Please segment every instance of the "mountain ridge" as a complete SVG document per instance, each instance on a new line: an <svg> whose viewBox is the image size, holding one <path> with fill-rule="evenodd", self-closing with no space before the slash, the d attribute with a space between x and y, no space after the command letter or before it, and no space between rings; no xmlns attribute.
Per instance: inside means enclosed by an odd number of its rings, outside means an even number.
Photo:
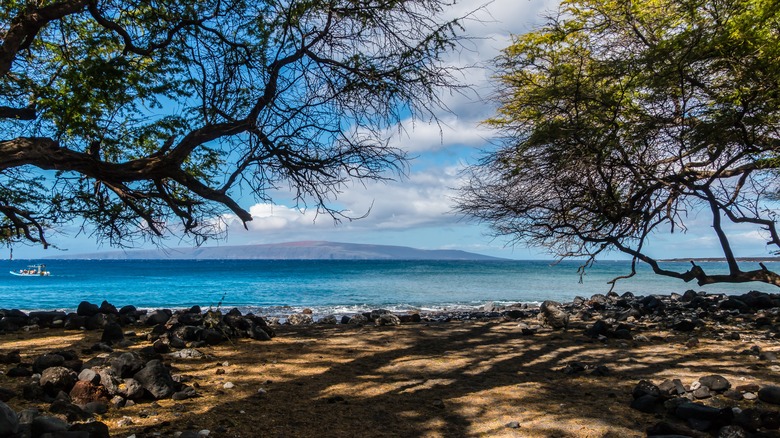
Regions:
<svg viewBox="0 0 780 438"><path fill-rule="evenodd" d="M232 260L475 260L505 260L505 259L459 250L426 250L403 246L349 243L322 241L297 241L282 243L189 248L115 251L101 252L52 257L62 259L105 259L109 260L174 259L213 260L219 259Z"/></svg>

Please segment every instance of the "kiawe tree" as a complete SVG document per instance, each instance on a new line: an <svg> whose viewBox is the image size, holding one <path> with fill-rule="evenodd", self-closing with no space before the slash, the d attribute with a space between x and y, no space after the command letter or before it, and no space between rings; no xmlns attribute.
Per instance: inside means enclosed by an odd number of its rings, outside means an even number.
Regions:
<svg viewBox="0 0 780 438"><path fill-rule="evenodd" d="M333 206L334 199L350 180L387 178L405 170L405 153L387 145L386 132L408 117L431 119L441 107L440 92L455 89L454 68L442 62L442 55L457 45L459 23L440 19L447 0L97 0L25 1L3 0L0 15L0 241L51 244L47 237L63 225L75 222L102 241L121 246L180 232L197 242L222 233L219 216L230 213L246 223L252 216L237 201L246 191L267 202L273 189L291 190L296 204L338 217L343 213Z"/></svg>
<svg viewBox="0 0 780 438"><path fill-rule="evenodd" d="M560 257L585 257L588 266L600 254L613 249L632 256L633 264L627 276L635 275L637 262L648 263L656 273L700 284L758 281L780 286L780 275L764 267L745 269L733 252L728 223L754 227L766 238L766 253L777 253L780 246L777 224L780 153L780 3L772 1L750 0L564 0L557 12L534 31L516 38L497 60L498 112L488 123L499 130L499 144L467 171L467 181L459 195L459 210L491 225L497 235L508 236L516 243L545 247ZM712 273L693 262L679 271L650 255L646 248L656 232L683 231L692 217L707 218L729 268L727 273Z"/></svg>

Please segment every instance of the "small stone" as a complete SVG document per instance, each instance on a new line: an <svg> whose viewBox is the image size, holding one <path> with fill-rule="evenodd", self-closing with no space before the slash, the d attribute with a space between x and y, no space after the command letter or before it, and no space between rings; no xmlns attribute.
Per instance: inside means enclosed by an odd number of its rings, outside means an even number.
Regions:
<svg viewBox="0 0 780 438"><path fill-rule="evenodd" d="M520 428L520 423L517 421L511 421L505 425L507 428L516 429Z"/></svg>
<svg viewBox="0 0 780 438"><path fill-rule="evenodd" d="M758 398L756 394L752 392L746 392L742 394L744 399L747 400L755 400Z"/></svg>
<svg viewBox="0 0 780 438"><path fill-rule="evenodd" d="M736 425L728 425L723 427L718 431L717 438L749 438L751 435L741 427Z"/></svg>
<svg viewBox="0 0 780 438"><path fill-rule="evenodd" d="M587 368L581 363L577 362L570 362L562 369L563 373L569 375L578 373L583 371Z"/></svg>
<svg viewBox="0 0 780 438"><path fill-rule="evenodd" d="M170 357L178 359L193 359L195 360L204 358L205 354L196 349L190 348L186 348L169 354Z"/></svg>
<svg viewBox="0 0 780 438"><path fill-rule="evenodd" d="M646 380L641 380L634 388L632 392L633 399L637 399L645 395L650 395L656 398L660 396L660 391L658 387L651 382Z"/></svg>
<svg viewBox="0 0 780 438"><path fill-rule="evenodd" d="M444 402L440 399L435 399L432 404L434 407L442 409L445 407Z"/></svg>
<svg viewBox="0 0 780 438"><path fill-rule="evenodd" d="M108 410L107 404L101 401L94 401L85 404L83 408L84 411L91 414L95 414L100 415L105 414Z"/></svg>
<svg viewBox="0 0 780 438"><path fill-rule="evenodd" d="M224 389L233 389L235 386L236 385L231 382L226 382L223 386Z"/></svg>
<svg viewBox="0 0 780 438"><path fill-rule="evenodd" d="M777 361L777 357L776 353L772 352L763 352L759 354L759 359L771 362L773 362Z"/></svg>
<svg viewBox="0 0 780 438"><path fill-rule="evenodd" d="M738 401L744 399L743 394L739 391L731 389L724 391L723 396L730 399Z"/></svg>
<svg viewBox="0 0 780 438"><path fill-rule="evenodd" d="M96 385L100 384L101 378L99 374L90 368L85 368L79 373L78 378L79 381L85 381Z"/></svg>
<svg viewBox="0 0 780 438"><path fill-rule="evenodd" d="M110 402L114 407L119 408L120 408L125 406L126 400L122 397L118 395L115 395L110 401Z"/></svg>
<svg viewBox="0 0 780 438"><path fill-rule="evenodd" d="M701 385L700 387L693 391L692 395L697 399L704 399L712 397L712 394L707 386Z"/></svg>

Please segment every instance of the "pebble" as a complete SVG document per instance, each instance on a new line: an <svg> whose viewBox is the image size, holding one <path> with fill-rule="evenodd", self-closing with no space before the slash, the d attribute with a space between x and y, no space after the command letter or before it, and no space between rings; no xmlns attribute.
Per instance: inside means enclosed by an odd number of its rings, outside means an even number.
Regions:
<svg viewBox="0 0 780 438"><path fill-rule="evenodd" d="M692 395L697 399L703 399L712 397L710 390L707 386L702 385L702 386L693 391Z"/></svg>
<svg viewBox="0 0 780 438"><path fill-rule="evenodd" d="M233 389L235 386L236 385L231 382L226 382L223 386L224 389Z"/></svg>
<svg viewBox="0 0 780 438"><path fill-rule="evenodd" d="M507 428L516 429L520 428L520 425L518 421L512 421L506 424L506 426Z"/></svg>

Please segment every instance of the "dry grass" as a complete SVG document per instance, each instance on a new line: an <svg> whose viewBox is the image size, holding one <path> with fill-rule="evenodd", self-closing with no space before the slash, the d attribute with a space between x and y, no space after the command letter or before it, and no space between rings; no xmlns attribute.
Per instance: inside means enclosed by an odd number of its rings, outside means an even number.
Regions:
<svg viewBox="0 0 780 438"><path fill-rule="evenodd" d="M402 437L639 437L657 419L629 408L631 389L641 378L659 382L667 378L680 378L686 385L707 374L722 374L734 384L777 382L778 367L738 353L753 345L776 352L776 341L765 341L761 333L742 332L742 341L716 340L706 332L699 333L699 347L686 348L687 335L648 331L642 333L656 340L644 343L614 340L596 342L582 335L582 324L567 332L543 332L533 336L522 336L515 323L496 321L384 327L323 326L280 328L274 341L260 342L248 340L202 349L210 359L171 362L175 372L191 377L202 397L179 402L163 400L154 405L146 401L130 408L112 409L102 419L117 437L169 435L176 431L210 429L215 437L344 437L349 436ZM0 336L0 353L20 348L24 359L31 362L36 355L59 348L83 349L96 341L100 333L47 330ZM561 369L571 361L610 367L610 375L564 374ZM16 398L8 404L17 409L32 406L45 407ZM2 376L0 386L16 388L21 382ZM117 422L127 416L133 423L120 428ZM515 430L505 425L514 420L521 425ZM234 389L222 388L227 381L234 383Z"/></svg>

